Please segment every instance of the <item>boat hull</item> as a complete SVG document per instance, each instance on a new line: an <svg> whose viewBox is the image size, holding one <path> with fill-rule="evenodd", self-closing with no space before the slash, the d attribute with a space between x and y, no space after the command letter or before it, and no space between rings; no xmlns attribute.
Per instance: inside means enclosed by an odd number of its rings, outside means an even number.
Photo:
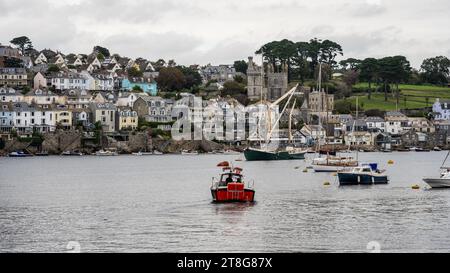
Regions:
<svg viewBox="0 0 450 273"><path fill-rule="evenodd" d="M226 188L221 188L217 189L211 189L212 199L213 197L213 202L219 203L236 202L254 202L255 192L254 190L250 189L248 189L232 191Z"/></svg>
<svg viewBox="0 0 450 273"><path fill-rule="evenodd" d="M431 178L430 178L427 178L422 180L427 183L431 188L450 188L450 179Z"/></svg>
<svg viewBox="0 0 450 273"><path fill-rule="evenodd" d="M365 185L384 184L388 184L388 177L384 175L372 175L368 174L350 173L338 173L338 178L340 186L341 185Z"/></svg>
<svg viewBox="0 0 450 273"><path fill-rule="evenodd" d="M323 165L312 165L313 170L316 172L336 172L345 170L347 167L347 169L350 167L341 166Z"/></svg>
<svg viewBox="0 0 450 273"><path fill-rule="evenodd" d="M244 155L247 161L265 161L286 160L301 160L305 159L305 156L306 152L298 153L290 153L286 151L274 152L264 151L252 149L247 149L244 151Z"/></svg>

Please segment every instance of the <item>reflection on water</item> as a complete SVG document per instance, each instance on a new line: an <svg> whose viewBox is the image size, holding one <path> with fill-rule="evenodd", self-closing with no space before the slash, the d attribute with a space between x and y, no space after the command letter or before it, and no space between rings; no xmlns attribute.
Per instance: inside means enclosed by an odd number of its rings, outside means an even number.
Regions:
<svg viewBox="0 0 450 273"><path fill-rule="evenodd" d="M262 252L287 251L359 252L367 251L367 243L374 241L380 243L381 251L398 252L402 251L417 252L450 251L449 210L450 190L427 190L422 178L426 176L438 176L441 162L446 153L394 153L390 154L360 153L360 160L366 162L379 162L381 168L387 169L391 181L389 185L369 186L339 187L335 176L328 174L302 173L308 163L304 161L264 162L239 162L248 178L255 180L257 202L253 204L216 204L211 202L210 190L211 178L221 171L214 166L222 160L234 160L240 156L206 155L202 156L94 157L64 158L60 157L36 158L0 158L0 251L63 252L70 241L80 242L81 252L122 252L193 251ZM413 184L422 185L420 190L411 190ZM395 165L386 165L389 159L395 160ZM331 186L324 186L325 181L331 182Z"/></svg>

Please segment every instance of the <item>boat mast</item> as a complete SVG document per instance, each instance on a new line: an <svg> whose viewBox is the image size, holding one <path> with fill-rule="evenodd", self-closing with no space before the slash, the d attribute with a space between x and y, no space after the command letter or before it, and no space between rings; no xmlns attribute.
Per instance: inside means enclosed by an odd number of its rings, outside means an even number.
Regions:
<svg viewBox="0 0 450 273"><path fill-rule="evenodd" d="M318 82L319 101L320 103L320 110L324 109L323 108L322 95L321 90L322 72L322 64L320 61L319 65ZM319 129L318 146L319 155L320 155L321 137L321 131L322 123L321 114L320 111L318 116L319 120Z"/></svg>
<svg viewBox="0 0 450 273"><path fill-rule="evenodd" d="M293 139L292 132L292 118L294 107L295 109L296 101L298 99L295 99L289 115L289 122L288 126L289 129L288 134L289 132L288 139L291 144L292 142L292 137Z"/></svg>

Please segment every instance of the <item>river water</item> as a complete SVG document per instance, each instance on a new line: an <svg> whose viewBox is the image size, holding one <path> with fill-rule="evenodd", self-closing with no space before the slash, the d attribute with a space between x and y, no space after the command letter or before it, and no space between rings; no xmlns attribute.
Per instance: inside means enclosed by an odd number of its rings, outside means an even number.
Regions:
<svg viewBox="0 0 450 273"><path fill-rule="evenodd" d="M188 156L174 155L154 156L82 157L0 158L0 252L66 252L69 242L75 242L81 252L367 252L369 242L379 247L382 252L450 252L450 190L429 190L421 179L426 176L438 176L440 165L447 152L411 153L359 153L360 160L366 162L379 162L381 167L387 169L391 181L389 185L339 187L335 177L330 174L302 173L308 161L248 162L234 162L243 168L246 178L255 180L256 204L212 204L210 193L211 178L221 171L214 165L223 160L235 161L240 155L208 155ZM413 184L420 184L421 190L410 189ZM389 159L395 160L395 165L386 165ZM323 186L327 180L331 186Z"/></svg>

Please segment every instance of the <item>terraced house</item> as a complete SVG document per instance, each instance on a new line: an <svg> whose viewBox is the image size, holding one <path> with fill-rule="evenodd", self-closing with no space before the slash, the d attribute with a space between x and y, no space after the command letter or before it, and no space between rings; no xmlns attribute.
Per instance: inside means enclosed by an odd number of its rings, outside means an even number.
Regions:
<svg viewBox="0 0 450 273"><path fill-rule="evenodd" d="M13 87L23 87L28 85L28 76L25 68L0 68L0 85L8 86Z"/></svg>

